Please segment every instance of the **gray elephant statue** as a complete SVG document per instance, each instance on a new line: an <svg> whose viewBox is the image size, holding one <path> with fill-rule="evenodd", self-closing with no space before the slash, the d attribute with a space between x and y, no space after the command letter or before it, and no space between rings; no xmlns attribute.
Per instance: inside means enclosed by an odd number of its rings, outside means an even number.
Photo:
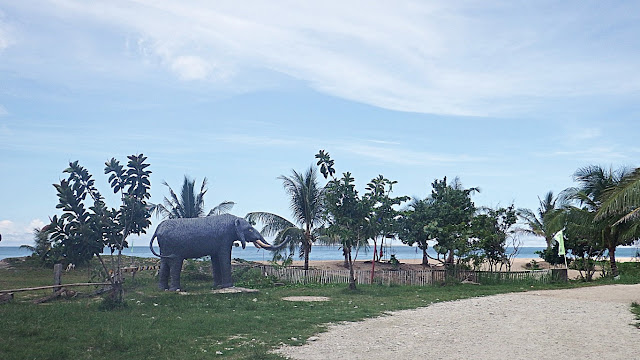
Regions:
<svg viewBox="0 0 640 360"><path fill-rule="evenodd" d="M256 247L274 251L286 245L283 243L276 247L269 244L257 230L245 219L228 214L195 218L184 218L163 220L158 226L150 242L150 248L153 254L161 258L159 277L159 288L165 290L180 291L180 275L184 259L207 256L211 257L214 288L225 288L233 286L231 274L231 253L234 242L239 241L244 249L248 241L253 242ZM153 243L156 238L160 249L160 255L153 250ZM169 277L172 281L169 288Z"/></svg>

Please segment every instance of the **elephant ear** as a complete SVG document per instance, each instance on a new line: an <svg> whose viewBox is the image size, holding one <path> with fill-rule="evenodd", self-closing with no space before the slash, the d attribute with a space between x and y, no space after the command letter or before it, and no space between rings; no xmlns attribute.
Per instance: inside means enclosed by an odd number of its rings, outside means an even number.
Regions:
<svg viewBox="0 0 640 360"><path fill-rule="evenodd" d="M235 228L237 236L241 243L243 249L245 249L246 245L246 240L243 232L240 227L241 227L241 224L240 219L236 219L235 222Z"/></svg>

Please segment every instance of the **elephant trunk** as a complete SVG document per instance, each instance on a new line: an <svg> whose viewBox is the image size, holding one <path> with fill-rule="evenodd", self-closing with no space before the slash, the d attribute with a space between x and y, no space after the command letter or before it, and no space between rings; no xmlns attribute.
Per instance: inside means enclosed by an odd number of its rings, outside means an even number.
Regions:
<svg viewBox="0 0 640 360"><path fill-rule="evenodd" d="M275 246L272 245L267 242L263 239L258 239L253 243L257 246L256 247L271 251L276 251L282 248L286 245L287 245L287 242L285 241Z"/></svg>

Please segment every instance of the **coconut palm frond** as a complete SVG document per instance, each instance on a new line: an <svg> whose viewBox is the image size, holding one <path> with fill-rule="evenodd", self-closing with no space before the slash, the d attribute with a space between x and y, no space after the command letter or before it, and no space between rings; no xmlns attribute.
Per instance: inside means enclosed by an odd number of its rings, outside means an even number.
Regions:
<svg viewBox="0 0 640 360"><path fill-rule="evenodd" d="M223 201L218 205L210 210L208 214L208 216L219 215L227 213L232 209L235 204L235 202L231 201Z"/></svg>
<svg viewBox="0 0 640 360"><path fill-rule="evenodd" d="M272 213L264 212L251 212L246 215L245 218L248 221L253 224L262 223L263 227L260 233L264 236L272 236L276 235L284 230L296 226L292 222L278 215Z"/></svg>
<svg viewBox="0 0 640 360"><path fill-rule="evenodd" d="M638 168L623 178L618 186L610 188L603 193L605 199L602 203L601 207L596 216L598 220L610 215L623 213L627 213L617 222L619 223L628 221L637 218L640 205L640 168Z"/></svg>
<svg viewBox="0 0 640 360"><path fill-rule="evenodd" d="M191 179L185 174L179 197L166 181L162 181L169 191L169 197L164 197L163 205L155 205L155 210L158 214L162 214L164 217L173 219L178 218L192 218L205 216L204 197L208 190L207 188L208 180L204 178L200 187L199 192L196 193L195 179ZM219 215L228 212L236 203L229 201L225 201L220 204L209 211L207 215Z"/></svg>

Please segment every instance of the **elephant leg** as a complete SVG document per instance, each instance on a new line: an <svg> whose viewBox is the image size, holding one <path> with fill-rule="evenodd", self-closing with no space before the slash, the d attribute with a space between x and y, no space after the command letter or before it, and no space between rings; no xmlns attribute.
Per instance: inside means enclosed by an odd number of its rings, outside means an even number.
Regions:
<svg viewBox="0 0 640 360"><path fill-rule="evenodd" d="M172 259L171 258L170 269L171 285L169 289L171 291L178 291L181 289L180 282L180 278L183 262L184 259L180 258Z"/></svg>
<svg viewBox="0 0 640 360"><path fill-rule="evenodd" d="M211 261L213 280L213 288L215 289L221 287L222 281L222 277L221 270L219 266L219 262L217 259L217 255L215 254L211 256Z"/></svg>
<svg viewBox="0 0 640 360"><path fill-rule="evenodd" d="M159 279L158 286L160 290L165 290L169 289L169 285L168 285L170 270L170 266L167 259L165 258L161 258L160 262Z"/></svg>
<svg viewBox="0 0 640 360"><path fill-rule="evenodd" d="M231 260L231 246L230 248L217 252L217 265L220 270L221 278L220 283L221 281L220 287L225 288L232 287L233 285L232 277Z"/></svg>

